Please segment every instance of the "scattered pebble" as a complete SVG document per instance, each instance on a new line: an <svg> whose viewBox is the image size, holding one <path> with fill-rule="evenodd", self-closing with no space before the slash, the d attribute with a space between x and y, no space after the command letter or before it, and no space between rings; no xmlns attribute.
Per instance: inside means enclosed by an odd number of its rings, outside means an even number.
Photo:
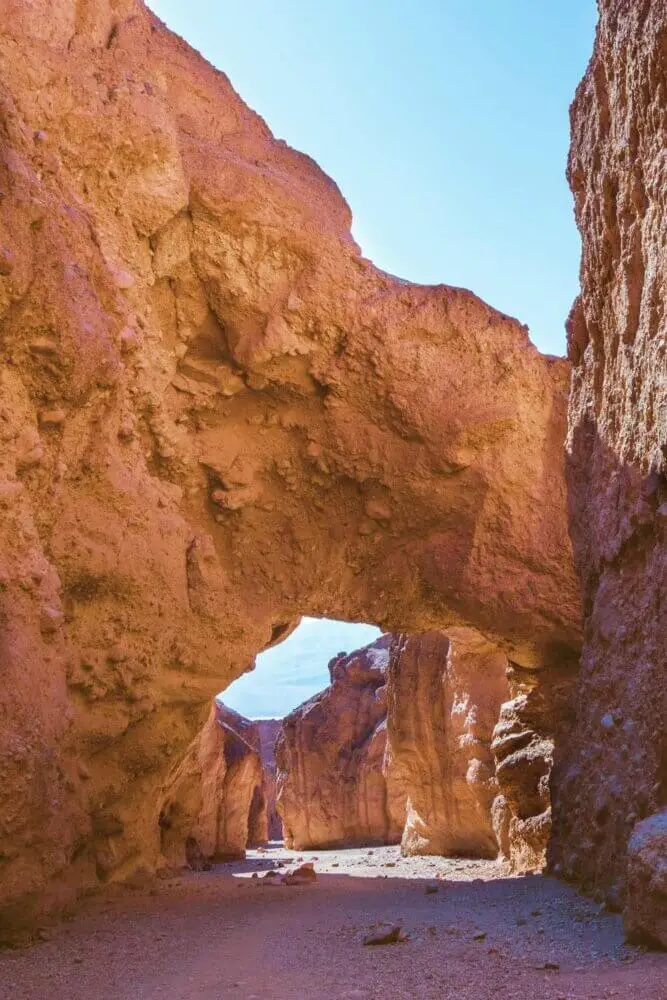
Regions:
<svg viewBox="0 0 667 1000"><path fill-rule="evenodd" d="M395 925L386 931L379 930L371 933L364 937L363 942L364 946L374 946L394 944L408 940L400 925Z"/></svg>

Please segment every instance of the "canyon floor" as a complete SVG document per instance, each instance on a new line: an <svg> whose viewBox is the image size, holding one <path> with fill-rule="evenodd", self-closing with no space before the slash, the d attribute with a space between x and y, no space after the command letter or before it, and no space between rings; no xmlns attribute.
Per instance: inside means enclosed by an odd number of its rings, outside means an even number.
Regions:
<svg viewBox="0 0 667 1000"><path fill-rule="evenodd" d="M273 843L268 850L250 851L246 861L217 865L209 872L191 873L133 890L125 889L87 900L69 920L41 929L42 942L28 949L0 953L0 994L4 1000L284 1000L488 1000L526 999L545 1000L663 1000L667 994L667 955L643 951L624 943L620 919L561 882L544 876L511 877L495 862L434 858L401 858L397 847L295 853ZM289 869L299 860L314 860L318 876L313 885L284 885L262 877L270 868ZM365 935L400 923L408 940L391 945L364 947Z"/></svg>

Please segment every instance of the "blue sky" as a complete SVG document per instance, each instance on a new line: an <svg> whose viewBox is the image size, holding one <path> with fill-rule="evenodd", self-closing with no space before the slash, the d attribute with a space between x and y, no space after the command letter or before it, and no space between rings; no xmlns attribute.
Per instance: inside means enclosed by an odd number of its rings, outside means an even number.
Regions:
<svg viewBox="0 0 667 1000"><path fill-rule="evenodd" d="M350 652L373 641L381 634L379 629L369 625L330 621L325 619L304 618L297 629L283 643L258 656L255 670L243 676L221 694L227 705L242 714L256 718L280 717L329 684L329 676L327 666L330 659L340 652Z"/></svg>
<svg viewBox="0 0 667 1000"><path fill-rule="evenodd" d="M580 246L564 172L569 138L568 108L591 53L597 14L595 0L317 0L148 0L157 14L227 74L244 100L264 117L276 136L311 155L336 180L353 211L353 231L365 254L386 271L421 283L445 283L470 288L494 306L528 324L533 342L546 353L565 353L564 322L577 289ZM265 700L270 675L278 707L311 695L324 677L329 654L353 646L347 633L334 640L335 626L309 624L290 637L288 650L267 652L254 676L244 678L242 707L230 691L226 699L245 714L281 714ZM321 649L312 637L318 627L322 630ZM295 683L295 663L304 682Z"/></svg>

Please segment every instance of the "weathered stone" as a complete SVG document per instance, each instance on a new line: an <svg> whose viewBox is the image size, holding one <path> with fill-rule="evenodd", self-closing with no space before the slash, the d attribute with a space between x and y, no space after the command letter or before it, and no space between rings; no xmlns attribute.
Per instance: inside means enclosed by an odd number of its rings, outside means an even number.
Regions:
<svg viewBox="0 0 667 1000"><path fill-rule="evenodd" d="M400 840L405 812L404 798L396 793L389 795L384 770L386 739L386 673L392 636L383 636L374 643L349 655L342 654L329 662L331 685L285 717L276 746L278 773L278 810L282 817L286 846L298 850L309 848L395 843Z"/></svg>
<svg viewBox="0 0 667 1000"><path fill-rule="evenodd" d="M626 931L631 939L656 944L667 949L667 808L638 823L634 828L628 846L628 864L627 901L624 913L624 920Z"/></svg>
<svg viewBox="0 0 667 1000"><path fill-rule="evenodd" d="M309 159L276 140L220 73L168 31L141 2L14 0L11 17L0 18L0 99L2 106L0 245L12 248L11 268L0 276L0 336L7 361L0 373L0 572L1 664L0 898L7 927L32 907L160 863L158 799L168 774L186 753L213 695L247 669L253 658L304 613L379 623L384 628L412 633L462 624L475 626L523 666L549 668L579 651L579 598L568 541L562 453L569 366L535 351L524 327L459 288L416 286L384 274L362 257L350 234L351 213L334 183ZM15 444L42 410L66 414L44 434L40 452ZM100 801L123 820L122 832L101 837L88 819ZM39 629L44 605L63 610L63 627L45 637ZM108 662L103 652L123 636L133 650L126 662ZM57 352L35 355L29 344L57 330ZM24 586L36 564L46 569L41 588ZM121 332L137 331L136 350L121 351ZM231 497L224 510L210 501L217 489ZM186 392L171 384L187 363ZM305 453L310 439L322 446L316 459Z"/></svg>
<svg viewBox="0 0 667 1000"><path fill-rule="evenodd" d="M190 864L193 868L210 861L244 857L249 841L266 841L266 814L261 812L262 767L259 745L259 735L254 724L217 701L213 706L206 724L194 740L184 757L168 776L160 795L159 822L162 854L168 865ZM260 791L260 804L255 794Z"/></svg>
<svg viewBox="0 0 667 1000"><path fill-rule="evenodd" d="M662 1L602 0L594 53L571 110L572 143L568 170L582 242L581 291L568 322L569 355L573 366L567 451L571 535L583 591L585 641L575 703L577 717L569 738L557 746L553 788L554 808L553 862L568 878L603 894L611 907L623 906L629 842L635 823L662 808L667 798L667 642L667 535L660 509L667 499L667 330L664 311L667 282L667 180L665 160L667 141L667 5ZM620 709L624 722L608 724Z"/></svg>
<svg viewBox="0 0 667 1000"><path fill-rule="evenodd" d="M509 691L506 677L507 658L481 635L469 629L452 629L447 634L433 631L416 637L396 636L391 646L388 679L388 732L396 779L407 797L407 817L402 839L402 852L407 855L424 854L496 857L498 850L490 809L498 789L490 746L501 705Z"/></svg>
<svg viewBox="0 0 667 1000"><path fill-rule="evenodd" d="M262 719L255 722L260 737L260 747L263 769L263 792L266 805L268 840L279 840L283 838L282 821L276 807L277 787L277 769L275 751L275 745L282 726L282 719Z"/></svg>

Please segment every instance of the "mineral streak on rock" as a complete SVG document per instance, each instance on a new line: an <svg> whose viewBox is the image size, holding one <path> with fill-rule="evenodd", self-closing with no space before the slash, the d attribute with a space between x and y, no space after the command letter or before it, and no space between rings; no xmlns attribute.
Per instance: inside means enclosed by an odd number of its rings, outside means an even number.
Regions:
<svg viewBox="0 0 667 1000"><path fill-rule="evenodd" d="M263 795L263 770L260 749L260 738L256 725L218 701L213 705L207 722L195 738L183 758L169 774L159 797L159 825L161 832L161 853L169 866L178 866L187 863L196 868L202 862L245 857L247 844L267 842L267 818Z"/></svg>
<svg viewBox="0 0 667 1000"><path fill-rule="evenodd" d="M235 93L227 78L171 33L137 0L7 0L0 23L0 650L3 680L0 690L0 926L13 927L36 906L160 863L159 791L200 727L213 695L249 667L258 651L288 634L301 613L377 623L389 630L415 632L461 624L474 625L524 667L551 667L579 650L579 600L567 534L563 462L568 364L535 351L524 327L460 288L414 286L383 273L362 257L350 234L350 211L336 186L309 158L278 142ZM650 484L635 517L660 510ZM659 355L647 355L645 393L655 381ZM645 456L656 455L657 409ZM641 723L634 754L651 744Z"/></svg>
<svg viewBox="0 0 667 1000"><path fill-rule="evenodd" d="M573 369L567 450L571 534L583 590L585 635L572 736L556 763L554 861L569 878L603 893L612 907L624 904L629 847L634 829L667 804L667 543L667 323L665 309L667 283L667 5L664 0L602 0L594 53L572 107L572 144L568 171L582 240L581 291L568 322L568 346ZM642 920L658 924L665 916L645 910ZM639 912L633 895L632 913Z"/></svg>
<svg viewBox="0 0 667 1000"><path fill-rule="evenodd" d="M331 685L296 709L285 718L276 746L278 801L278 810L282 818L286 847L297 849L396 843L400 841L405 815L405 801L385 765L387 700L386 684L391 636L386 634L372 644L348 655L341 654L329 662Z"/></svg>
<svg viewBox="0 0 667 1000"><path fill-rule="evenodd" d="M492 822L491 805L498 792L491 741L502 703L509 697L506 656L475 630L458 628L445 633L434 631L418 636L395 636L391 645L388 678L388 734L397 780L407 796L407 817L402 839L402 853L496 857L499 850Z"/></svg>

